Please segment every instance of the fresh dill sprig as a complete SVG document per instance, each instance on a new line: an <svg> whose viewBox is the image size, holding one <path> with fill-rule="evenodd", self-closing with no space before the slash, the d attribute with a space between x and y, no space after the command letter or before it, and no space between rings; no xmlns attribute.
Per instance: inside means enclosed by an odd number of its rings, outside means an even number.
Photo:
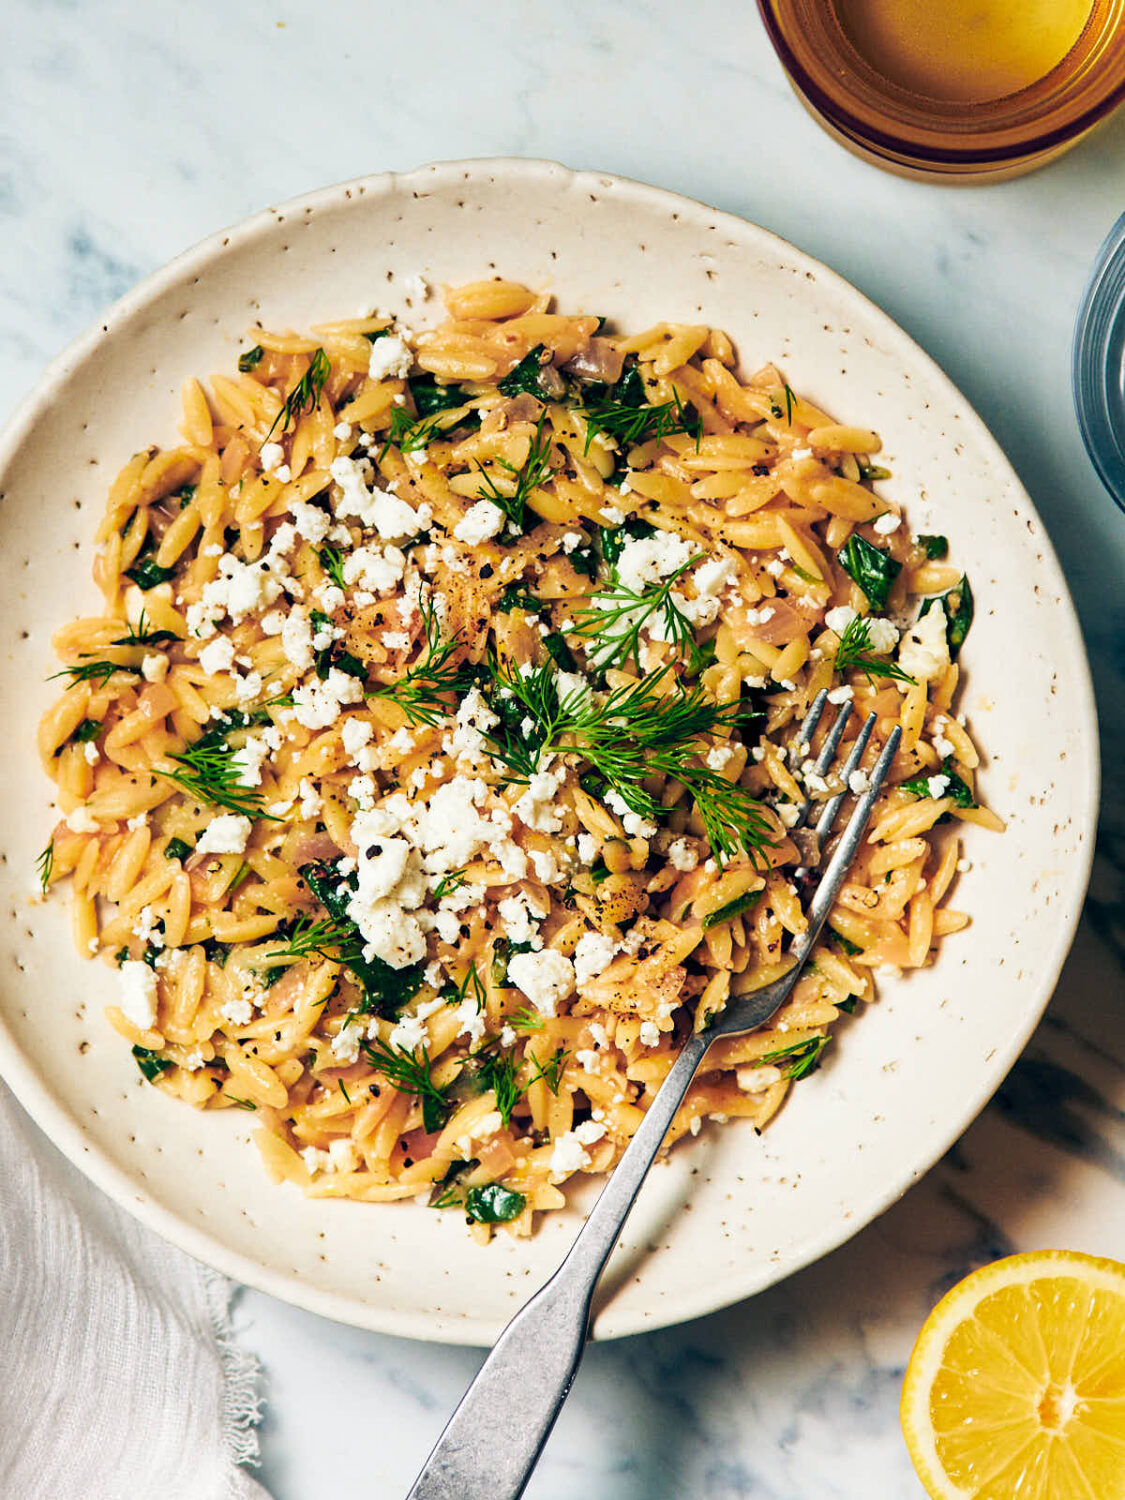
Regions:
<svg viewBox="0 0 1125 1500"><path fill-rule="evenodd" d="M243 768L236 758L237 752L227 738L231 728L239 725L218 724L179 754L171 756L178 768L172 772L154 768L156 774L175 783L184 793L196 799L252 819L278 820L264 811L262 793L241 783Z"/></svg>
<svg viewBox="0 0 1125 1500"><path fill-rule="evenodd" d="M819 1066L821 1055L831 1040L831 1036L816 1036L763 1054L757 1061L756 1066L785 1062L782 1072L783 1077L792 1081L797 1081L811 1073Z"/></svg>
<svg viewBox="0 0 1125 1500"><path fill-rule="evenodd" d="M368 1061L399 1091L417 1098L421 1104L424 1129L428 1132L438 1131L445 1122L450 1106L445 1089L437 1085L433 1079L431 1060L424 1046L420 1046L411 1051L396 1048L377 1037L361 1043L362 1050Z"/></svg>
<svg viewBox="0 0 1125 1500"><path fill-rule="evenodd" d="M101 659L87 661L71 666L66 667L48 677L48 681L63 677L70 677L69 688L80 682L90 682L100 687L105 685L116 672L126 672L139 677L141 669Z"/></svg>
<svg viewBox="0 0 1125 1500"><path fill-rule="evenodd" d="M865 618L857 616L847 624L834 660L834 671L841 674L854 669L862 672L871 683L878 677L911 683L915 683L915 679L898 666L887 659L873 654L869 623Z"/></svg>
<svg viewBox="0 0 1125 1500"><path fill-rule="evenodd" d="M544 756L572 752L585 759L609 789L618 795L630 811L648 820L658 820L663 810L644 784L656 774L680 782L693 799L714 853L721 859L733 858L741 848L754 860L772 841L769 825L759 803L746 789L699 762L699 736L733 726L754 712L742 701L712 703L698 686L688 690L671 676L671 663L643 679L599 697L583 685L559 697L555 667L546 664L528 673L504 668L492 660L493 710L500 712L501 724L486 734L493 755L506 764L515 779L528 779ZM523 718L531 718L534 728L524 735Z"/></svg>
<svg viewBox="0 0 1125 1500"><path fill-rule="evenodd" d="M545 1023L543 1017L529 1006L525 1006L505 1019L517 1031L531 1032L543 1030Z"/></svg>
<svg viewBox="0 0 1125 1500"><path fill-rule="evenodd" d="M346 588L343 569L343 556L337 548L329 544L325 544L318 552L317 556L322 568L336 587L342 591Z"/></svg>
<svg viewBox="0 0 1125 1500"><path fill-rule="evenodd" d="M395 446L404 454L423 451L449 427L448 414L445 410L428 415L416 417L412 415L402 406L395 406L391 409L389 430L377 457L380 462L390 447Z"/></svg>
<svg viewBox="0 0 1125 1500"><path fill-rule="evenodd" d="M54 856L54 839L52 838L38 856L35 863L43 895L47 893L53 868Z"/></svg>
<svg viewBox="0 0 1125 1500"><path fill-rule="evenodd" d="M593 596L590 605L576 615L573 632L586 642L591 666L599 671L611 666L624 668L632 659L639 667L640 635L657 617L663 628L663 639L672 644L677 653L695 655L695 632L691 622L672 597L675 586L701 557L697 555L690 558L660 583L637 591L617 582L610 588Z"/></svg>
<svg viewBox="0 0 1125 1500"><path fill-rule="evenodd" d="M435 901L440 901L445 897L452 894L464 884L466 877L465 869L450 872L442 877L434 888L432 893Z"/></svg>
<svg viewBox="0 0 1125 1500"><path fill-rule="evenodd" d="M470 1000L475 1003L478 1014L483 1010L488 996L474 961L470 961L463 979L459 982L447 1003L451 1005Z"/></svg>
<svg viewBox="0 0 1125 1500"><path fill-rule="evenodd" d="M432 602L419 601L419 609L425 630L425 646L418 660L395 682L367 689L365 696L389 698L400 707L411 724L435 725L449 713L447 695L463 686L463 672L461 666L452 664L451 659L461 645L458 638L442 641L441 626Z"/></svg>
<svg viewBox="0 0 1125 1500"><path fill-rule="evenodd" d="M685 405L676 392L673 399L656 405L635 405L630 402L616 399L610 394L587 403L580 411L587 425L584 452L588 452L595 437L600 434L614 439L621 448L628 448L676 434L685 434L695 438L697 446L702 437L702 419L690 404Z"/></svg>
<svg viewBox="0 0 1125 1500"><path fill-rule="evenodd" d="M116 646L139 647L172 644L180 639L174 632L167 630L148 630L146 611L142 608L136 627L129 626L127 632L123 637L113 640L110 644Z"/></svg>
<svg viewBox="0 0 1125 1500"><path fill-rule="evenodd" d="M477 1079L482 1094L490 1089L494 1092L497 1109L504 1127L509 1125L513 1111L526 1091L526 1086L519 1084L518 1077L520 1065L511 1051L498 1051L479 1055Z"/></svg>
<svg viewBox="0 0 1125 1500"><path fill-rule="evenodd" d="M534 1070L530 1082L543 1081L554 1095L558 1095L562 1077L562 1071L570 1054L566 1048L558 1047L547 1061L541 1062L537 1059L532 1059Z"/></svg>
<svg viewBox="0 0 1125 1500"><path fill-rule="evenodd" d="M547 415L545 410L540 416L524 462L519 468L506 459L497 459L494 466L502 471L515 483L511 495L478 463L477 467L482 477L482 487L477 493L477 498L490 500L504 512L513 531L519 534L524 530L528 500L532 492L544 482L551 472L550 460L552 441L551 433L546 429Z"/></svg>
<svg viewBox="0 0 1125 1500"><path fill-rule="evenodd" d="M317 348L308 367L286 398L280 410L270 426L263 443L271 439L280 422L282 435L304 415L317 407L324 387L331 372L331 365L323 348Z"/></svg>

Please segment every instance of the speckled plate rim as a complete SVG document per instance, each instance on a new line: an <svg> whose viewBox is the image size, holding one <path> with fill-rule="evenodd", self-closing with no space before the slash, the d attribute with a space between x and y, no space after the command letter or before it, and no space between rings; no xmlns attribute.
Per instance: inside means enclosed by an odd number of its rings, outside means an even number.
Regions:
<svg viewBox="0 0 1125 1500"><path fill-rule="evenodd" d="M0 436L1 474L68 376L105 337L168 290L201 275L230 249L272 229L288 218L339 208L351 196L403 189L421 192L446 175L500 174L511 180L554 179L558 184L607 190L673 216L706 214L711 226L800 266L866 323L877 325L887 347L944 393L973 437L1010 484L1029 520L1042 522L1011 465L974 408L941 369L891 317L837 273L768 230L691 198L607 173L574 170L548 160L501 157L432 163L404 173L372 174L298 196L212 234L140 282L49 364L37 385L16 410ZM1039 995L1005 1045L994 1052L987 1083L938 1131L844 1223L829 1222L774 1274L760 1275L738 1287L701 1278L653 1315L618 1316L593 1332L600 1337L619 1337L685 1321L720 1309L799 1270L838 1247L896 1202L953 1144L992 1097L1029 1039L1050 999L1074 937L1091 868L1099 795L1096 704L1085 649L1070 593L1045 529L1040 540L1044 570L1064 609L1065 630L1057 649L1083 705L1084 763L1069 769L1085 783L1075 805L1083 819L1080 842L1062 889L1066 905L1037 981ZM471 1317L436 1328L424 1318L307 1285L297 1277L267 1268L200 1230L157 1201L98 1147L46 1086L0 1015L0 1074L35 1122L72 1163L128 1212L171 1243L237 1281L330 1319L391 1335L473 1345L491 1342L500 1331L491 1321Z"/></svg>

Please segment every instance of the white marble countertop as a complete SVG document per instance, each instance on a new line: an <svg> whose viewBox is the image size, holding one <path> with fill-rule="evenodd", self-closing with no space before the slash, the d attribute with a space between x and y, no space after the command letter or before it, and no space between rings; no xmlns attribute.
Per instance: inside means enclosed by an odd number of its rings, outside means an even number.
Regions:
<svg viewBox="0 0 1125 1500"><path fill-rule="evenodd" d="M424 0L398 7L350 1L172 7L122 0L8 0L0 83L6 149L0 182L0 409L9 410L50 356L138 278L214 228L321 183L435 159L506 154L542 156L650 180L752 218L831 264L887 309L943 365L979 409L1015 462L1058 548L1085 624L1109 744L1121 742L1125 523L1102 491L1081 447L1069 394L1069 345L1076 305L1098 244L1125 205L1125 112L1051 168L1011 184L956 191L899 180L852 159L820 132L789 92L749 0L702 0L688 7L574 0L565 8L497 0L485 10ZM832 1256L757 1299L687 1326L591 1349L528 1496L544 1500L588 1494L603 1500L920 1496L899 1437L897 1406L902 1369L918 1326L937 1296L973 1266L1014 1249L1059 1244L1125 1257L1125 802L1116 787L1109 773L1101 856L1087 918L1047 1018L997 1098L943 1163L889 1213ZM241 1339L264 1359L267 1392L262 1477L277 1500L347 1494L402 1495L481 1355L343 1329L248 1292L236 1310Z"/></svg>

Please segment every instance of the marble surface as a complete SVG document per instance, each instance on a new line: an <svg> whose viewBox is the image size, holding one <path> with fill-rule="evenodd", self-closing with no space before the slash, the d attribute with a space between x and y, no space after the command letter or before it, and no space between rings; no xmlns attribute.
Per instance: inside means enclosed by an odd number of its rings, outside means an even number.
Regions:
<svg viewBox="0 0 1125 1500"><path fill-rule="evenodd" d="M9 410L53 353L137 279L210 230L320 183L439 158L523 153L622 173L680 190L756 220L833 265L897 318L963 387L1012 457L1057 546L1083 621L1102 705L1106 774L1102 847L1084 926L1044 1023L998 1096L949 1156L897 1206L835 1254L757 1299L687 1326L591 1349L528 1495L537 1500L592 1494L601 1500L920 1496L899 1437L896 1402L915 1330L938 1295L975 1265L1015 1249L1059 1244L1125 1257L1125 807L1120 791L1125 521L1102 491L1081 447L1069 396L1069 342L1087 267L1125 200L1125 112L1055 165L1016 183L955 191L899 180L853 160L825 137L791 96L748 0L642 7L623 0L572 0L566 8L496 0L486 9L419 0L401 8L352 0L154 7L135 0L6 0L0 82L0 409ZM261 1476L277 1500L347 1493L389 1497L403 1493L481 1355L345 1330L247 1291L236 1310L241 1339L264 1359L267 1399Z"/></svg>

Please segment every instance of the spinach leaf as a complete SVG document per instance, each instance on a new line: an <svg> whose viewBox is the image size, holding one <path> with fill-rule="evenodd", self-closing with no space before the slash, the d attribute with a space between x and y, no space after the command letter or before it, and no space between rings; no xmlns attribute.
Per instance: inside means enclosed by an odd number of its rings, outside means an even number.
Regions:
<svg viewBox="0 0 1125 1500"><path fill-rule="evenodd" d="M237 362L238 370L242 373L251 373L260 363L265 352L261 345L256 345L240 355Z"/></svg>
<svg viewBox="0 0 1125 1500"><path fill-rule="evenodd" d="M321 862L302 866L300 872L314 895L329 914L335 929L331 939L341 950L340 959L361 984L364 992L363 1011L389 1019L394 1018L422 986L425 964L421 963L397 970L377 957L367 958L363 955L364 943L355 923L348 913L348 903L355 887L330 864Z"/></svg>
<svg viewBox="0 0 1125 1500"><path fill-rule="evenodd" d="M543 357L547 352L545 346L541 344L534 347L514 368L510 373L498 382L498 389L505 396L512 397L522 393L528 393L542 401L550 399L541 384L541 374L544 363Z"/></svg>
<svg viewBox="0 0 1125 1500"><path fill-rule="evenodd" d="M630 517L619 527L602 529L600 537L601 550L604 559L611 567L616 564L627 541L631 539L638 539L653 535L656 529L649 523L637 517Z"/></svg>
<svg viewBox="0 0 1125 1500"><path fill-rule="evenodd" d="M915 542L924 548L927 558L931 560L940 560L946 557L948 550L948 540L945 536L937 535L920 534L915 537Z"/></svg>
<svg viewBox="0 0 1125 1500"><path fill-rule="evenodd" d="M507 980L509 960L517 954L531 951L532 946L530 941L514 942L504 936L495 944L492 968L492 978L495 985L504 986Z"/></svg>
<svg viewBox="0 0 1125 1500"><path fill-rule="evenodd" d="M732 920L755 906L763 893L759 890L744 894L723 905L704 916L702 922L703 930L707 931L716 926Z"/></svg>
<svg viewBox="0 0 1125 1500"><path fill-rule="evenodd" d="M877 548L857 533L853 534L836 556L840 565L866 595L871 605L878 610L885 609L891 588L901 569L901 565L887 553Z"/></svg>
<svg viewBox="0 0 1125 1500"><path fill-rule="evenodd" d="M577 663L563 635L557 632L552 632L543 638L543 646L559 668L564 671L573 672L577 671Z"/></svg>
<svg viewBox="0 0 1125 1500"><path fill-rule="evenodd" d="M492 1224L511 1221L523 1211L527 1201L525 1195L508 1189L497 1182L480 1187L470 1188L466 1193L464 1205L468 1217L477 1223Z"/></svg>
<svg viewBox="0 0 1125 1500"><path fill-rule="evenodd" d="M86 718L82 720L70 736L71 741L77 743L85 743L95 741L101 732L103 726L101 721Z"/></svg>
<svg viewBox="0 0 1125 1500"><path fill-rule="evenodd" d="M941 772L932 774L940 774L949 778L949 784L940 796L953 798L955 805L962 808L971 808L977 806L970 789L964 780L954 771L952 757L946 757L943 763ZM928 784L931 777L923 775L903 782L901 788L919 799L933 797Z"/></svg>
<svg viewBox="0 0 1125 1500"><path fill-rule="evenodd" d="M424 374L410 379L408 383L419 417L426 417L435 413L461 406L469 399L461 386L456 384L444 385L438 383L435 376L431 374Z"/></svg>
<svg viewBox="0 0 1125 1500"><path fill-rule="evenodd" d="M131 567L125 570L125 575L144 592L172 579L176 569L163 567L157 564L151 554L153 550L152 539L148 538L139 555Z"/></svg>
<svg viewBox="0 0 1125 1500"><path fill-rule="evenodd" d="M518 609L534 614L540 613L544 607L544 602L528 592L521 582L518 581L507 586L502 594L497 607L503 612L507 612Z"/></svg>
<svg viewBox="0 0 1125 1500"><path fill-rule="evenodd" d="M946 620L946 633L951 659L956 658L966 638L974 618L974 599L967 575L962 575L961 581L945 594L927 598L923 603L919 612L919 619L939 600L943 604Z"/></svg>
<svg viewBox="0 0 1125 1500"><path fill-rule="evenodd" d="M143 1076L149 1083L154 1082L165 1072L174 1066L171 1060L162 1057L157 1053L149 1049L139 1046L133 1046L132 1053Z"/></svg>

